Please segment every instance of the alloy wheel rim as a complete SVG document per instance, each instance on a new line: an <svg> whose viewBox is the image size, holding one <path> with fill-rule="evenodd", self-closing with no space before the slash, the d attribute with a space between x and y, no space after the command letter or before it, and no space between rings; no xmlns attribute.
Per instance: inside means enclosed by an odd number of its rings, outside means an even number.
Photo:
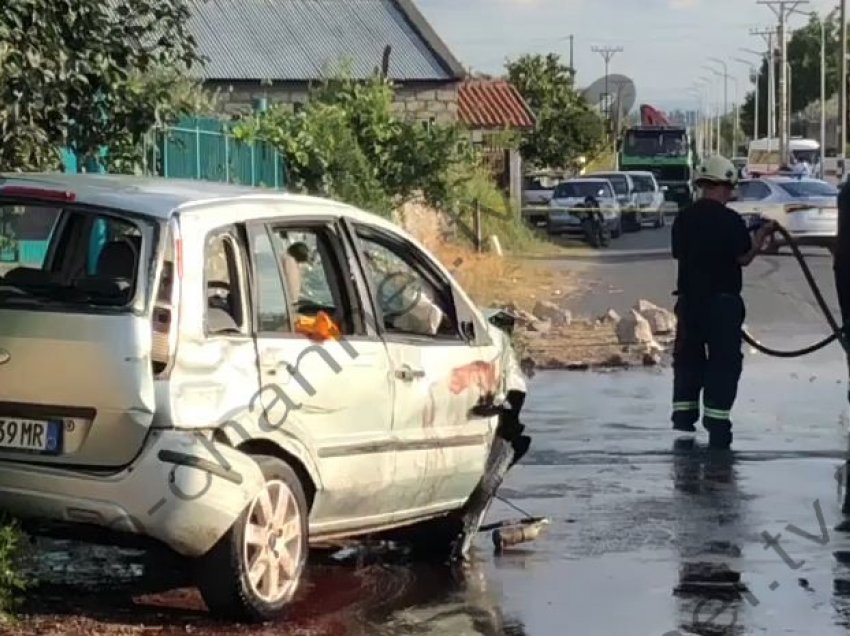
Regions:
<svg viewBox="0 0 850 636"><path fill-rule="evenodd" d="M270 480L251 503L246 520L243 542L243 558L246 565L248 582L253 592L266 603L277 603L291 594L300 576L302 549L302 522L301 515L295 496L287 484L280 480Z"/></svg>

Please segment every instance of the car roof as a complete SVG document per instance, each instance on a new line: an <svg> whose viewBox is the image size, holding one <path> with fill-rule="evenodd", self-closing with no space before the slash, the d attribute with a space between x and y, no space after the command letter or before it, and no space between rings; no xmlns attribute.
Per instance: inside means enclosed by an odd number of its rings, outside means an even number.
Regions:
<svg viewBox="0 0 850 636"><path fill-rule="evenodd" d="M61 192L65 191L74 193L76 203L123 210L161 219L169 219L174 212L199 205L241 200L268 201L297 204L302 210L306 206L317 208L345 210L350 216L366 217L371 221L379 217L335 201L318 197L292 194L274 190L202 180L177 179L123 175L47 173L0 173L0 188L7 185Z"/></svg>
<svg viewBox="0 0 850 636"><path fill-rule="evenodd" d="M591 182L610 183L607 178L596 176L578 176L580 177L575 177L568 180L562 183L569 183L578 181Z"/></svg>

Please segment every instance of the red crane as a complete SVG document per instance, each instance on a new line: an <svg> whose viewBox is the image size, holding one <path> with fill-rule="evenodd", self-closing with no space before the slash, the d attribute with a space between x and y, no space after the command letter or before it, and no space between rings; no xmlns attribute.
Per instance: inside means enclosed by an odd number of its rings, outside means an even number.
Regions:
<svg viewBox="0 0 850 636"><path fill-rule="evenodd" d="M640 107L641 123L642 126L670 126L671 124L664 113L647 104L642 104Z"/></svg>

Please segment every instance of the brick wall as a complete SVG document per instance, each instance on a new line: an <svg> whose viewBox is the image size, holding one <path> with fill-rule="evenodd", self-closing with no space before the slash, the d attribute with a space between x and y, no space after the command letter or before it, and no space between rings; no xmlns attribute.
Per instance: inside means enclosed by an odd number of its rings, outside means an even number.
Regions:
<svg viewBox="0 0 850 636"><path fill-rule="evenodd" d="M458 85L454 83L436 83L429 83L401 85L396 87L396 100L393 108L399 115L423 121L434 121L438 123L447 123L456 121L458 116ZM206 83L206 89L218 92L219 107L225 114L236 114L250 112L255 99L267 97L269 107L278 104L305 104L308 98L308 88L305 82L289 82L263 86L256 82L225 82L215 81Z"/></svg>

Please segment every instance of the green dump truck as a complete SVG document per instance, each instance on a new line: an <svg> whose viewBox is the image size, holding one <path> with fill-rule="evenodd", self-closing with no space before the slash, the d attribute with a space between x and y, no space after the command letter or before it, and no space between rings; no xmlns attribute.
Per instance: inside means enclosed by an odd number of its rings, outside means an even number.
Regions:
<svg viewBox="0 0 850 636"><path fill-rule="evenodd" d="M692 181L695 159L689 131L686 126L654 123L647 125L645 116L643 124L626 129L619 141L618 162L618 171L645 171L652 172L661 186L665 189L665 200L676 203L680 209L693 201L693 193Z"/></svg>

